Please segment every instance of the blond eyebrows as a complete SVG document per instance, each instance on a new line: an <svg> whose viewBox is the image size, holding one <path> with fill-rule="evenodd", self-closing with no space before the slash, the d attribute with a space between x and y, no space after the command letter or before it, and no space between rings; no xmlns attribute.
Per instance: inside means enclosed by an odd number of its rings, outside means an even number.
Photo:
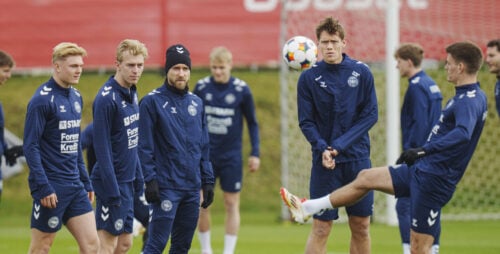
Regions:
<svg viewBox="0 0 500 254"><path fill-rule="evenodd" d="M129 52L130 54L134 56L141 55L146 59L148 56L148 51L145 45L141 42L137 40L131 39L125 39L118 45L116 53L116 60L120 63L123 59L123 53L125 52Z"/></svg>
<svg viewBox="0 0 500 254"><path fill-rule="evenodd" d="M232 62L232 54L227 48L220 46L222 47L216 47L211 50L210 56L210 60L211 62L215 62L219 61L222 62L226 62L226 61L230 63Z"/></svg>
<svg viewBox="0 0 500 254"><path fill-rule="evenodd" d="M66 42L62 42L55 46L53 49L52 59L52 63L54 63L59 60L61 60L69 56L77 55L82 56L86 56L87 54L86 50L75 43Z"/></svg>

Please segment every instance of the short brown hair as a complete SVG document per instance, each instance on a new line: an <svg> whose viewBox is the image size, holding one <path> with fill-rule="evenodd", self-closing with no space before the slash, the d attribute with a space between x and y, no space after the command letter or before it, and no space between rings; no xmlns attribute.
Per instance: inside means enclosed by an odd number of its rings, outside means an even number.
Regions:
<svg viewBox="0 0 500 254"><path fill-rule="evenodd" d="M424 51L422 47L418 44L414 43L402 43L396 51L394 55L394 57L399 58L405 60L410 60L413 64L415 67L419 67L421 64L424 55Z"/></svg>
<svg viewBox="0 0 500 254"><path fill-rule="evenodd" d="M471 42L466 41L464 42L460 42L454 43L446 47L446 52L452 56L457 62L462 63L466 66L465 71L469 74L473 74L478 72L482 64L483 60L482 50L475 44Z"/></svg>
<svg viewBox="0 0 500 254"><path fill-rule="evenodd" d="M15 64L15 63L12 57L7 53L1 50L0 51L0 67L7 66L9 66L11 69Z"/></svg>
<svg viewBox="0 0 500 254"><path fill-rule="evenodd" d="M316 28L316 34L318 41L320 37L320 34L324 31L325 31L330 34L336 34L343 40L345 36L345 32L343 27L338 20L332 18L332 17L328 17L323 20L320 23Z"/></svg>
<svg viewBox="0 0 500 254"><path fill-rule="evenodd" d="M495 39L493 40L492 40L487 43L487 47L496 47L497 51L499 51L500 53L500 39Z"/></svg>

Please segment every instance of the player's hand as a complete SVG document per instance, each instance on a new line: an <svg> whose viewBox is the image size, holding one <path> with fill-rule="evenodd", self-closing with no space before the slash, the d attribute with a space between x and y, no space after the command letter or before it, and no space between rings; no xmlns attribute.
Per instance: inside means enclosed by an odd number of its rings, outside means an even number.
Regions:
<svg viewBox="0 0 500 254"><path fill-rule="evenodd" d="M201 207L206 209L207 208L210 206L213 201L214 197L214 186L211 184L205 184L202 186L203 196L203 201L201 205Z"/></svg>
<svg viewBox="0 0 500 254"><path fill-rule="evenodd" d="M51 194L45 197L40 200L42 206L51 209L56 208L58 202L57 195L54 193Z"/></svg>
<svg viewBox="0 0 500 254"><path fill-rule="evenodd" d="M417 159L421 158L421 157L425 156L425 150L424 152L423 148L420 147L418 148L412 148L407 150L402 153L396 162L396 164L400 164L405 163L408 165L413 165Z"/></svg>
<svg viewBox="0 0 500 254"><path fill-rule="evenodd" d="M330 147L329 147L323 152L322 157L322 166L326 168L332 170L335 168L335 156L339 155L338 154L338 151Z"/></svg>
<svg viewBox="0 0 500 254"><path fill-rule="evenodd" d="M248 160L248 165L250 172L254 172L258 170L260 166L260 158L255 156L250 156Z"/></svg>
<svg viewBox="0 0 500 254"><path fill-rule="evenodd" d="M155 202L160 202L160 196L158 183L156 179L154 179L147 182L146 183L145 193L146 201L150 204L157 203Z"/></svg>

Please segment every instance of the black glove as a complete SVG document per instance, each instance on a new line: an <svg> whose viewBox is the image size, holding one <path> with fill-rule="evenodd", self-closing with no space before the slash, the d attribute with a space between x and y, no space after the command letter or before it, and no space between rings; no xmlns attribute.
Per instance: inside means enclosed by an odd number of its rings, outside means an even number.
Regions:
<svg viewBox="0 0 500 254"><path fill-rule="evenodd" d="M156 179L153 179L153 180L146 182L145 195L146 201L150 204L152 204L160 201L160 197L158 183Z"/></svg>
<svg viewBox="0 0 500 254"><path fill-rule="evenodd" d="M421 158L421 157L425 156L425 150L424 152L423 148L420 147L418 148L412 148L407 150L402 153L396 162L396 164L400 164L405 163L408 165L413 165L417 159Z"/></svg>
<svg viewBox="0 0 500 254"><path fill-rule="evenodd" d="M201 207L206 209L206 208L210 206L213 201L214 197L214 186L211 184L206 184L202 186L203 196L203 201L201 205Z"/></svg>
<svg viewBox="0 0 500 254"><path fill-rule="evenodd" d="M17 162L17 158L21 156L24 156L23 147L24 146L20 145L18 146L14 146L8 149L4 152L4 154L6 158L6 163L8 166L12 166L16 164Z"/></svg>

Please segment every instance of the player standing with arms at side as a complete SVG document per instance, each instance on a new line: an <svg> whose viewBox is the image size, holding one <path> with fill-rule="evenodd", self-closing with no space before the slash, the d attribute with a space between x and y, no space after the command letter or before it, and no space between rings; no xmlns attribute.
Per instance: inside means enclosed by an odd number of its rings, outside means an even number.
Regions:
<svg viewBox="0 0 500 254"><path fill-rule="evenodd" d="M143 250L147 239L147 228L149 224L149 218L150 220L149 211L149 204L145 201L144 191L136 192L135 190L134 195L134 209L133 207L134 214L134 218L138 220L141 224L144 227L145 231L142 236L143 244L141 250ZM93 143L93 139L94 125L91 121L85 128L82 132L81 136L82 150L86 151L87 166L88 170L90 176L96 161L96 157L94 148ZM137 229L134 228L134 234Z"/></svg>
<svg viewBox="0 0 500 254"><path fill-rule="evenodd" d="M132 245L133 236L134 200L135 193L143 190L143 182L142 171L138 155L139 123L139 109L136 85L140 78L144 69L144 62L148 55L148 51L144 44L137 40L125 39L118 45L116 53L116 73L108 79L98 92L93 103L93 117L94 121L93 144L97 160L91 175L96 194L96 220L98 233L101 245L100 252L110 254L127 253Z"/></svg>
<svg viewBox="0 0 500 254"><path fill-rule="evenodd" d="M83 160L80 142L81 111L83 107L81 94L72 86L78 84L83 68L83 57L87 55L85 49L73 43L63 42L54 47L52 56L53 70L52 78L38 88L28 104L24 132L24 152L29 169L29 184L33 201L33 206L31 216L31 241L28 253L48 253L56 235L63 223L78 242L80 254L97 253L99 248L99 242L92 205L94 194Z"/></svg>
<svg viewBox="0 0 500 254"><path fill-rule="evenodd" d="M23 155L22 146L14 146L9 149L7 148L7 144L5 140L4 134L5 124L4 114L2 105L0 102L0 155L4 155L6 160L6 164L10 166L14 165L17 161L17 157L21 156ZM15 63L12 57L4 51L0 50L0 86L5 84L11 76L11 72L15 65ZM3 187L2 171L0 169L0 202L1 198Z"/></svg>
<svg viewBox="0 0 500 254"><path fill-rule="evenodd" d="M337 20L329 17L320 22L316 29L316 34L318 41L318 47L324 59L311 68L302 72L297 85L297 96L299 125L304 135L311 145L313 162L312 166L310 184L310 198L319 198L352 181L360 170L371 167L370 154L370 142L368 132L378 119L377 101L373 76L367 65L351 58L343 52L346 46L344 27ZM368 254L371 248L369 228L373 207L373 193L368 193L365 198L346 208L351 233L350 254ZM333 221L339 218L337 209L314 215L313 227L306 244L306 253L314 254L327 252L327 241L333 225Z"/></svg>
<svg viewBox="0 0 500 254"><path fill-rule="evenodd" d="M324 209L331 209L352 204L363 197L372 190L377 190L400 197L410 197L412 222L410 236L412 254L430 254L435 239L439 237L441 229L440 221L442 208L451 200L457 185L463 176L481 135L487 115L487 99L477 80L477 76L483 60L481 49L471 42L457 42L446 47L447 56L445 67L448 81L454 84L456 93L454 97L449 100L442 112L439 120L433 128L426 142L422 147L412 148L403 152L398 160L399 165L380 167L361 171L353 182L321 198L301 202L300 198L296 197L283 188L281 190L282 198L289 207L295 219L302 221Z"/></svg>
<svg viewBox="0 0 500 254"><path fill-rule="evenodd" d="M167 76L163 85L151 92L142 99L140 105L140 125L139 152L146 184L145 194L147 201L151 204L152 216L148 229L148 239L144 250L145 254L158 254L162 253L171 234L172 235L169 253L188 253L197 225L200 209L200 188L203 192L203 199L201 206L206 209L213 201L214 176L211 164L209 160L209 138L202 100L197 96L189 92L188 84L191 72L191 61L189 51L182 45L178 44L167 48L165 69Z"/></svg>
<svg viewBox="0 0 500 254"><path fill-rule="evenodd" d="M495 87L494 94L495 92L496 108L497 112L500 117L500 39L496 39L489 41L487 44L486 54L486 58L485 62L486 62L489 68L490 73L495 74L497 78L497 81Z"/></svg>
<svg viewBox="0 0 500 254"><path fill-rule="evenodd" d="M253 97L250 89L244 81L231 76L232 62L232 54L226 47L215 47L210 54L210 67L212 75L198 81L193 92L204 101L205 111L210 139L210 157L214 170L215 177L219 178L224 197L224 202L226 213L225 223L224 254L234 254L240 223L240 213L239 209L243 175L242 152L243 118L245 118L247 124L252 147L248 161L248 166L251 173L258 170L260 165L259 150L259 132ZM210 239L210 209L201 209L199 223L199 237L203 254L212 254Z"/></svg>
<svg viewBox="0 0 500 254"><path fill-rule="evenodd" d="M421 65L424 55L424 51L420 45L413 43L405 43L398 47L394 55L397 62L397 67L402 77L408 78L408 87L405 95L401 112L402 147L404 151L416 147L420 147L424 145L434 125L438 120L441 112L442 95L439 88L433 80L422 70ZM400 234L402 241L404 254L410 254L410 228L411 224L410 207L410 197L399 197L396 202L396 209L398 217ZM439 239L437 238L433 246L433 254L439 253Z"/></svg>

